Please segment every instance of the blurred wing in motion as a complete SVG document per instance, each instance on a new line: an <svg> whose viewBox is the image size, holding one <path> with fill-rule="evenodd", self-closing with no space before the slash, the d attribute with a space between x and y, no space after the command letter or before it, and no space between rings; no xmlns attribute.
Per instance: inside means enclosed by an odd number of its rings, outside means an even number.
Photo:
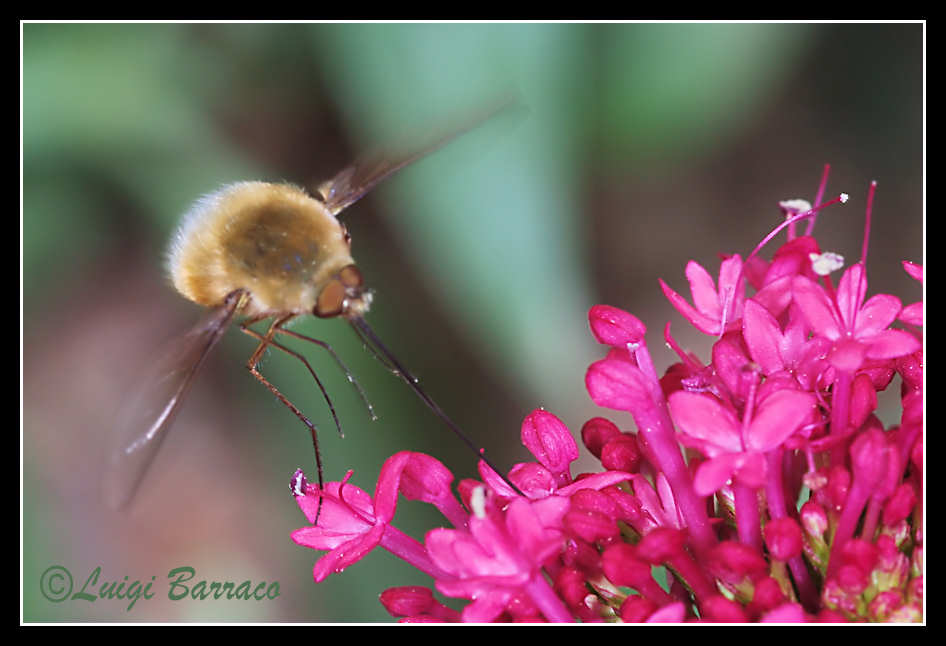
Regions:
<svg viewBox="0 0 946 646"><path fill-rule="evenodd" d="M113 509L119 509L130 501L158 450L200 368L211 351L221 339L242 303L245 292L238 290L228 296L223 304L214 309L191 330L168 344L149 366L137 389L122 401L108 445L102 483L102 494L106 503Z"/></svg>
<svg viewBox="0 0 946 646"><path fill-rule="evenodd" d="M330 213L336 215L360 199L381 182L394 173L417 160L436 151L457 137L470 131L487 122L499 117L521 118L527 111L514 97L503 101L493 108L483 111L467 120L466 124L428 138L424 144L400 151L396 148L380 150L366 155L341 171L331 179L318 186L318 192Z"/></svg>

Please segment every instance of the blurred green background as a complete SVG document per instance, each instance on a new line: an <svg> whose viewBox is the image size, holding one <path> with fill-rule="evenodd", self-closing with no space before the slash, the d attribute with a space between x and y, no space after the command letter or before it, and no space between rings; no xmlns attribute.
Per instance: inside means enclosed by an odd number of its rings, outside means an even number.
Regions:
<svg viewBox="0 0 946 646"><path fill-rule="evenodd" d="M369 321L438 402L504 469L529 457L518 441L520 420L537 406L557 413L576 434L586 418L605 413L630 430L629 418L595 409L582 388L585 366L603 354L587 334L587 307L605 301L642 317L658 368L674 360L660 338L667 319L681 342L706 359L710 341L688 331L660 294L657 277L688 294L683 271L691 258L716 271L719 252L746 253L779 222L778 200L797 197L812 199L825 162L833 166L827 195L847 191L852 200L821 215L817 232L824 248L858 259L868 182L878 180L869 261L870 292L891 291L908 303L920 299L920 287L901 270L899 260L923 261L924 27L920 24L421 24L22 24L23 619L27 621L251 621L367 622L391 620L376 599L384 588L430 581L382 550L317 586L310 575L318 553L292 544L288 534L305 522L286 490L294 468L315 469L305 428L243 368L254 342L234 328L208 362L131 509L119 514L103 508L97 493L103 445L117 404L160 343L193 325L202 311L175 294L165 278L162 253L179 217L196 197L237 179L287 180L312 187L391 135L446 127L515 89L530 112L519 124L490 123L397 175L342 215L353 236L355 257L376 294ZM294 329L330 342L359 378L381 418L373 422L324 351L301 344L328 387L347 435L339 439L319 393L299 362L269 353L262 371L319 424L328 479L354 468L353 482L372 492L383 459L404 448L439 456L459 478L475 476L474 460L412 393L366 353L341 321L309 320ZM156 595L131 609L120 600L50 602L40 591L40 577L52 565L68 567L77 589L101 566L100 581L151 581ZM280 583L277 601L168 601L166 572L191 565L198 579ZM431 508L402 501L397 525L418 538L441 521ZM578 470L595 466L585 455Z"/></svg>

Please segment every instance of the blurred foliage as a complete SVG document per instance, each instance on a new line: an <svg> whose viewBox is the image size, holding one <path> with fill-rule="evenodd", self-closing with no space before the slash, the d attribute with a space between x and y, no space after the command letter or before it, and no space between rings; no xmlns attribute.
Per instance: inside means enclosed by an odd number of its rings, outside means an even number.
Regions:
<svg viewBox="0 0 946 646"><path fill-rule="evenodd" d="M801 54L815 33L808 25L717 25L681 24L677 25L638 25L630 28L611 26L607 28L602 66L603 88L599 125L601 142L610 142L609 151L613 158L643 157L676 158L697 154L723 139L758 110L760 105L795 67Z"/></svg>
<svg viewBox="0 0 946 646"><path fill-rule="evenodd" d="M487 426L492 406L475 398L484 379L509 397L517 414L547 403L580 425L584 368L597 351L587 338L584 312L604 294L629 307L633 295L601 280L609 263L658 263L668 244L705 238L704 252L715 255L717 237L744 228L745 217L727 222L697 219L716 198L723 212L737 211L723 200L732 186L763 193L768 205L799 190L795 177L773 186L761 158L796 164L812 192L823 163L845 148L872 170L918 174L921 25L607 24L23 24L22 28L22 263L24 314L36 330L60 330L59 300L68 294L90 294L104 285L92 269L115 261L129 273L156 274L164 244L178 217L197 196L240 178L312 184L333 174L375 143L448 126L513 92L530 111L520 124L489 123L401 174L343 216L354 235L354 253L379 295L370 319L378 329L400 330L392 343L416 364L437 364L433 380L455 378L462 385L444 397L446 410L476 409ZM317 608L299 600L286 620L386 620L373 598L383 580L407 584L403 568L384 571L376 556L323 585ZM392 381L361 355L349 362L393 427L431 426L420 407L405 407ZM28 482L40 488L26 522L26 536L58 536L54 491L44 491L43 455L26 455ZM381 433L376 441L339 441L328 450L370 452L373 465L397 448L397 437ZM629 218L636 196L611 209L611 197L621 186L669 186ZM346 332L311 330L347 356L359 351ZM813 114L826 115L825 140L799 140ZM26 618L61 618L30 590ZM24 433L30 430L45 393L25 393ZM765 122L774 134L770 148L750 148L745 139ZM28 562L40 568L69 545L27 551ZM351 392L340 394L342 419L364 419ZM298 380L298 366L271 363L276 383ZM742 145L745 155L728 181L718 165ZM282 546L304 570L315 557L289 544ZM683 187L678 181L704 162L714 171ZM677 286L690 246L671 257ZM260 453L283 463L281 449L261 442ZM892 147L890 155L909 164L874 165ZM591 212L607 211L607 221L592 227ZM323 406L317 396L302 395L310 409ZM24 362L38 352L28 335ZM696 201L684 220L684 192ZM802 96L790 85L811 78ZM747 232L751 240L768 229L761 224ZM514 427L499 432L514 446Z"/></svg>

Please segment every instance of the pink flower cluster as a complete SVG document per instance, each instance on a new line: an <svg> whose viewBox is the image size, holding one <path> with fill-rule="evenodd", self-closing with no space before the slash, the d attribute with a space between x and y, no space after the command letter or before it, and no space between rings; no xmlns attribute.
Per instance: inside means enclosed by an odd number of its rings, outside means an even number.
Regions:
<svg viewBox="0 0 946 646"><path fill-rule="evenodd" d="M297 544L328 552L314 565L316 582L344 569L379 545L431 576L440 595L470 600L459 612L438 601L430 588L412 586L385 590L380 600L391 615L411 622L685 622L922 621L923 541L923 395L922 302L904 306L897 297L882 293L867 299L866 252L874 185L870 188L862 259L845 270L836 285L829 274L843 263L838 255L822 252L811 234L795 235L795 224L821 210L798 202L783 203L786 220L763 243L785 228L789 238L767 262L756 254L725 256L716 281L695 261L687 265L692 304L661 281L665 296L690 323L715 339L708 363L680 348L666 325L663 337L680 358L660 377L653 366L641 320L620 309L600 304L589 311L591 332L608 354L588 367L585 383L592 400L601 407L631 413L637 431L626 431L602 416L588 420L581 429L581 441L603 468L595 473L572 474L571 466L580 453L572 433L558 417L542 409L533 411L522 423L521 439L536 461L516 464L505 479L480 462L481 480L463 480L453 489L453 474L432 456L403 451L385 462L373 495L344 481L328 483L323 492L296 473L293 490L310 524L292 533ZM431 529L421 542L392 526L399 495L433 504L452 527ZM886 429L876 416L877 396L898 375L902 413L898 425ZM922 267L905 261L908 274L922 282Z"/></svg>

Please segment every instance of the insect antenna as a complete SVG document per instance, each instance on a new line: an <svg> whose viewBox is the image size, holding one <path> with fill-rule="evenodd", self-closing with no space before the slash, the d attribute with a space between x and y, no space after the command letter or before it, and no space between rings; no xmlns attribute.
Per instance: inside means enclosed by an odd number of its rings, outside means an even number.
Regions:
<svg viewBox="0 0 946 646"><path fill-rule="evenodd" d="M399 376L471 451L498 475L519 495L524 495L517 487L506 479L501 470L497 468L485 454L484 450L477 447L473 442L439 406L419 384L419 380L410 373L377 336L364 318L359 316L347 319L357 334L376 357L397 376Z"/></svg>

